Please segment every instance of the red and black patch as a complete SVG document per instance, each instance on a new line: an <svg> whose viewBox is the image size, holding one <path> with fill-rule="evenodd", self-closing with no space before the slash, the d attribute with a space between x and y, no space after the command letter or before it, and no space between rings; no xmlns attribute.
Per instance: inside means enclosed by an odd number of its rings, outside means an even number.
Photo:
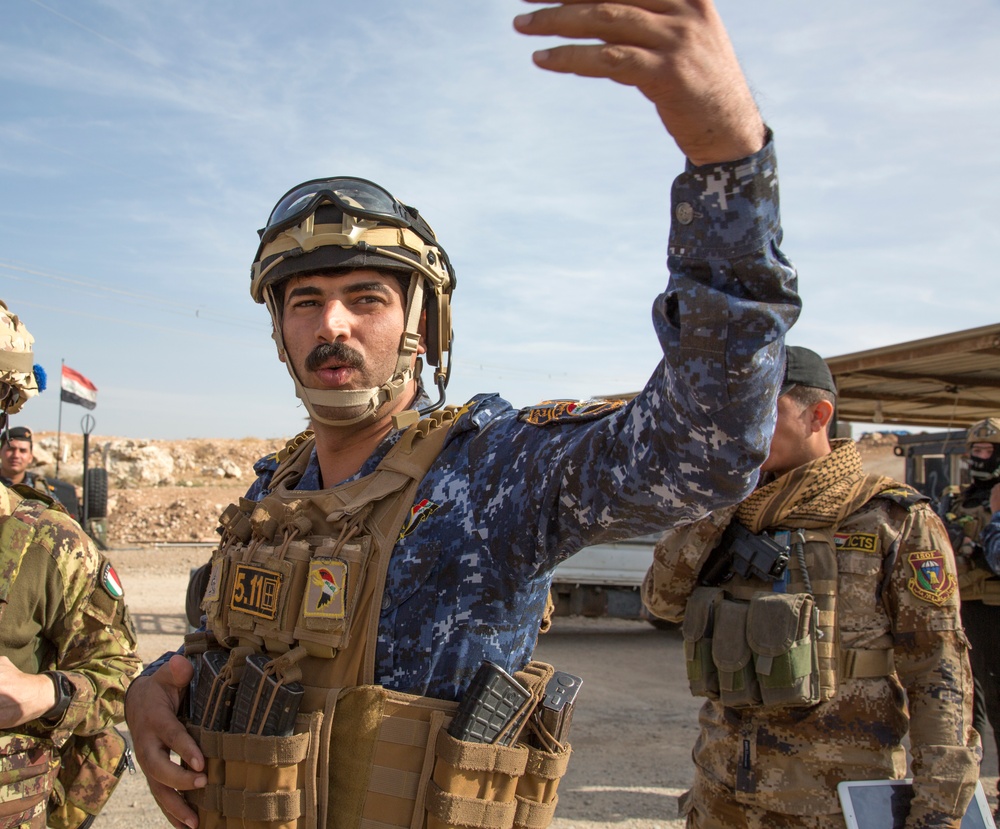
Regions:
<svg viewBox="0 0 1000 829"><path fill-rule="evenodd" d="M548 401L520 410L518 417L520 421L538 426L542 426L560 423L592 421L606 416L626 405L626 401L619 399L575 401L564 400Z"/></svg>

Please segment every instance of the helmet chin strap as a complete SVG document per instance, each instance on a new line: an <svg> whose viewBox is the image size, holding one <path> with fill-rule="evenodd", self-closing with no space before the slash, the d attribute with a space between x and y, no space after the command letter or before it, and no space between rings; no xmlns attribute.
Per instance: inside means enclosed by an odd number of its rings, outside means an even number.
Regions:
<svg viewBox="0 0 1000 829"><path fill-rule="evenodd" d="M353 390L321 389L306 387L297 374L294 365L284 346L280 310L275 302L271 286L265 288L265 303L271 315L274 326L274 339L288 371L293 380L297 395L302 401L313 421L325 425L338 427L356 425L376 420L382 407L400 397L414 378L413 357L417 352L420 339L418 330L424 295L424 277L418 272L414 272L410 279L406 308L404 332L401 338L395 369L391 377L379 387ZM366 410L353 418L333 419L318 413L317 406L328 408L354 408L366 405Z"/></svg>

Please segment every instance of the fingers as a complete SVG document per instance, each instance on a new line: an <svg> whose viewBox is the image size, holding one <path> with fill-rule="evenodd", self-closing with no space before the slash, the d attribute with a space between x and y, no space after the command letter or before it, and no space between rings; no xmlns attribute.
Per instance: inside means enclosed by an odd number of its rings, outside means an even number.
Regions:
<svg viewBox="0 0 1000 829"><path fill-rule="evenodd" d="M207 784L204 759L197 745L177 716L184 689L192 674L191 666L183 656L175 656L149 677L141 677L133 682L126 699L126 719L132 736L135 756L146 777L149 788L161 809L174 826L196 827L198 817L178 792L201 788ZM187 768L171 760L171 752L175 753Z"/></svg>
<svg viewBox="0 0 1000 829"><path fill-rule="evenodd" d="M721 20L709 0L622 0L598 3L581 0L565 0L558 4L515 18L514 27L523 34L561 37L579 41L598 41L555 46L535 53L532 59L544 70L590 77L602 77L637 88L655 105L663 123L685 153L696 164L736 160L758 151L764 144L764 127Z"/></svg>
<svg viewBox="0 0 1000 829"><path fill-rule="evenodd" d="M523 34L539 36L555 36L573 39L596 39L608 44L621 44L654 49L661 45L661 39L677 34L670 28L676 16L659 9L655 11L634 3L586 3L581 2L544 9L515 17L515 28Z"/></svg>
<svg viewBox="0 0 1000 829"><path fill-rule="evenodd" d="M147 784L158 806L163 814L175 829L184 829L188 827L192 829L197 829L198 823L197 815L177 791L167 786L147 777Z"/></svg>

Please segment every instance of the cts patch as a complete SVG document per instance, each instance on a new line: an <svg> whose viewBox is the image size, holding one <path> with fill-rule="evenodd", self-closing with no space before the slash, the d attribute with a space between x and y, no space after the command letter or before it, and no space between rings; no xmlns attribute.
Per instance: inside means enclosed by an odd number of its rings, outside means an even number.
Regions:
<svg viewBox="0 0 1000 829"><path fill-rule="evenodd" d="M310 566L302 612L305 617L341 619L345 617L345 598L347 585L348 567L345 562L333 559L312 559Z"/></svg>
<svg viewBox="0 0 1000 829"><path fill-rule="evenodd" d="M122 598L124 591L116 572L110 563L105 563L102 570L101 577L101 584L105 591L115 600Z"/></svg>
<svg viewBox="0 0 1000 829"><path fill-rule="evenodd" d="M273 621L277 616L278 599L282 578L280 573L263 568L245 564L238 564L235 571L230 598L229 606L231 610L244 612L248 614Z"/></svg>
<svg viewBox="0 0 1000 829"><path fill-rule="evenodd" d="M957 583L955 576L944 569L944 555L936 550L912 552L908 554L908 560L914 571L914 575L908 582L908 588L914 596L937 606L943 606L956 591Z"/></svg>
<svg viewBox="0 0 1000 829"><path fill-rule="evenodd" d="M600 399L583 401L545 401L533 407L523 409L519 412L518 419L523 422L538 426L574 421L589 421L603 417L624 406L626 401L619 399L606 400Z"/></svg>
<svg viewBox="0 0 1000 829"><path fill-rule="evenodd" d="M850 550L864 552L873 554L878 552L878 538L877 534L867 533L856 533L852 534L840 533L836 533L834 537L835 546L840 550Z"/></svg>
<svg viewBox="0 0 1000 829"><path fill-rule="evenodd" d="M402 540L411 534L419 524L439 509L439 505L434 503L427 499L421 499L411 508L408 520L404 525L397 540Z"/></svg>

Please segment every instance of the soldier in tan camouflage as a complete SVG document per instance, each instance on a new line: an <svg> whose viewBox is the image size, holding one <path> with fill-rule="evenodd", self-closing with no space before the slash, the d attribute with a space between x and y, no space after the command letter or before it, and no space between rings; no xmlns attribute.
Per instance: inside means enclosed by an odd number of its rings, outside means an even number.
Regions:
<svg viewBox="0 0 1000 829"><path fill-rule="evenodd" d="M136 638L117 575L76 523L49 499L27 488L0 486L0 827L76 827L100 809L116 781L114 774L127 758L124 740L108 728L122 720L126 686L142 667L135 650ZM32 368L32 339L22 322L0 302L0 431L5 430L7 417L38 391ZM80 773L86 763L96 764L100 769Z"/></svg>
<svg viewBox="0 0 1000 829"><path fill-rule="evenodd" d="M843 780L901 778L907 774L903 737L909 732L915 793L906 827L957 827L975 789L981 757L980 739L972 726L968 644L961 626L955 562L943 525L920 494L889 479L865 473L853 441L828 439L827 427L834 413L836 388L823 359L805 348L787 348L786 379L779 396L777 425L760 485L744 503L663 535L643 589L644 602L656 616L683 622L687 671L693 693L709 697L700 714L701 731L694 749L695 785L680 801L689 827L774 829L778 827L844 827L836 786Z"/></svg>

